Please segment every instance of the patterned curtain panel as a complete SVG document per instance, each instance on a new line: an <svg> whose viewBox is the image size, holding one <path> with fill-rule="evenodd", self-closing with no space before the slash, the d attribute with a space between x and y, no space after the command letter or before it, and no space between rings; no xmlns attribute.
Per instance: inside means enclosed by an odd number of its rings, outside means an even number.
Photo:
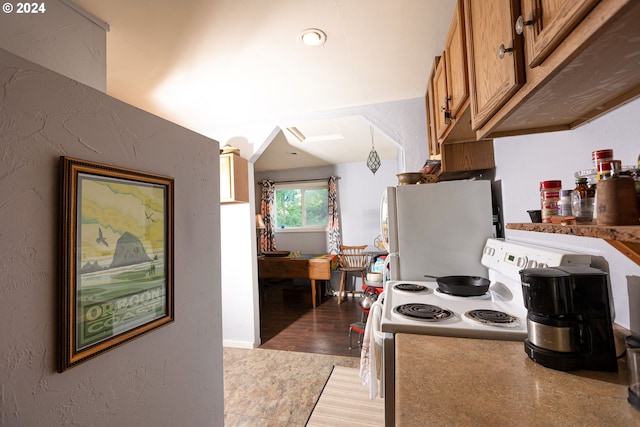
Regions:
<svg viewBox="0 0 640 427"><path fill-rule="evenodd" d="M260 234L260 252L275 251L276 247L274 229L275 218L273 217L275 210L275 186L273 181L268 180L264 180L260 183L262 184L261 207L261 214L265 225L264 229L259 230Z"/></svg>
<svg viewBox="0 0 640 427"><path fill-rule="evenodd" d="M337 199L337 187L336 182L338 177L332 175L329 179L328 199L329 233L329 253L338 254L340 246L342 242L341 237L341 232L339 220L339 213Z"/></svg>

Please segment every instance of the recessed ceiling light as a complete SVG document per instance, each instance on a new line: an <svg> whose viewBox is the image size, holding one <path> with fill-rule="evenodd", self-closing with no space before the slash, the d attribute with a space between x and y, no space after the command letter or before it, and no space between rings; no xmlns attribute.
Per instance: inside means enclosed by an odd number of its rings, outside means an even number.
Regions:
<svg viewBox="0 0 640 427"><path fill-rule="evenodd" d="M318 47L323 45L326 41L326 34L321 30L313 28L304 30L300 35L299 39L304 45L312 47Z"/></svg>

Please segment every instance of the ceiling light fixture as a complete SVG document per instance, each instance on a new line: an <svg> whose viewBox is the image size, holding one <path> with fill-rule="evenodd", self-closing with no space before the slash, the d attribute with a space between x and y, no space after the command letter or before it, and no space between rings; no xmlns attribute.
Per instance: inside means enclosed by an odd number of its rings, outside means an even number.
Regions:
<svg viewBox="0 0 640 427"><path fill-rule="evenodd" d="M324 45L327 37L325 33L321 30L313 28L304 30L300 35L299 39L301 43L307 46L312 47L318 47Z"/></svg>
<svg viewBox="0 0 640 427"><path fill-rule="evenodd" d="M306 138L304 134L296 127L288 127L287 130L301 142L304 142Z"/></svg>
<svg viewBox="0 0 640 427"><path fill-rule="evenodd" d="M371 137L372 143L372 148L368 156L367 163L367 167L371 170L374 175L381 165L380 158L374 147L373 127L370 126Z"/></svg>

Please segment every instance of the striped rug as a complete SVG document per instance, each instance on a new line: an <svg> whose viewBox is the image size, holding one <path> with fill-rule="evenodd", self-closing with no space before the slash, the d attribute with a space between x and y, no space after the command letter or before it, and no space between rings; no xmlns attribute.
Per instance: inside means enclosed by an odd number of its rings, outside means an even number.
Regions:
<svg viewBox="0 0 640 427"><path fill-rule="evenodd" d="M384 425L384 399L378 398L373 401L369 399L369 390L362 385L358 369L335 366L312 412L306 425L308 427L320 427L324 426L337 427L343 426L347 427L362 426L380 427Z"/></svg>

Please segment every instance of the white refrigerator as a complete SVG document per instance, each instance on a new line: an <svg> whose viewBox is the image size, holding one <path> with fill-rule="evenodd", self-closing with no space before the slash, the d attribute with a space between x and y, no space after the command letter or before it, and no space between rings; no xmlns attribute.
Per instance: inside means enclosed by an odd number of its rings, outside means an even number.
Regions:
<svg viewBox="0 0 640 427"><path fill-rule="evenodd" d="M381 205L381 232L383 243L389 253L389 280L424 280L425 275L435 276L466 275L487 277L487 271L480 261L487 238L494 236L491 189L491 182L487 180L467 180L463 181L448 181L432 184L406 185L394 187L387 187L382 196Z"/></svg>

